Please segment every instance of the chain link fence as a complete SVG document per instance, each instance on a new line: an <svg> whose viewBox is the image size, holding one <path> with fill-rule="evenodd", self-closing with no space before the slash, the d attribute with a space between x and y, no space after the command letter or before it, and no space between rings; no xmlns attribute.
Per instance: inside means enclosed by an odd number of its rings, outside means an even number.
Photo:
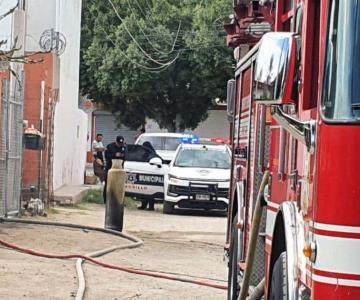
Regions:
<svg viewBox="0 0 360 300"><path fill-rule="evenodd" d="M18 213L20 209L21 187L22 164L23 119L23 101L24 97L23 93L24 75L23 71L16 76L10 75L10 79L3 79L1 84L2 90L1 92L2 96L0 108L0 216L12 215Z"/></svg>

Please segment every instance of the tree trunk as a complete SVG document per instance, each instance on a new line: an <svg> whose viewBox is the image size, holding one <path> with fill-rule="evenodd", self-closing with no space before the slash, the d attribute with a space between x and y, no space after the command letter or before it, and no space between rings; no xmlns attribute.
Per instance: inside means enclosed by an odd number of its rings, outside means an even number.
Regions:
<svg viewBox="0 0 360 300"><path fill-rule="evenodd" d="M182 119L181 115L178 113L176 114L175 123L175 132L180 133L184 131L181 127Z"/></svg>
<svg viewBox="0 0 360 300"><path fill-rule="evenodd" d="M172 124L169 124L167 127L166 125L166 129L169 131L167 132L176 132L176 126L175 122L172 122Z"/></svg>

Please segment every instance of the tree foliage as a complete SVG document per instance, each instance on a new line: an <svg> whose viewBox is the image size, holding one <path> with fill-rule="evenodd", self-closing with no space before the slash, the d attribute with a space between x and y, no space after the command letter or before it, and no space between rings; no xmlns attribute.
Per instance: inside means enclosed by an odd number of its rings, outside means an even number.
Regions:
<svg viewBox="0 0 360 300"><path fill-rule="evenodd" d="M146 116L155 119L160 126L173 131L196 127L204 119L215 98L226 98L226 82L233 72L231 51L226 48L225 35L222 28L223 20L232 9L224 0L106 0L102 1L84 0L81 54L81 91L116 114L119 122L134 128L144 125Z"/></svg>

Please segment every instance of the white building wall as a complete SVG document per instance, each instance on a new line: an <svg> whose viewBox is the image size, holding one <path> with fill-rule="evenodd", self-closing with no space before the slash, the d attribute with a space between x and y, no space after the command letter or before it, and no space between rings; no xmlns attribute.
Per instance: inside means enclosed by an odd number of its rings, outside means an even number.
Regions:
<svg viewBox="0 0 360 300"><path fill-rule="evenodd" d="M64 34L66 38L66 49L60 58L59 98L55 113L54 142L54 168L53 172L54 176L53 181L55 189L65 184L77 185L84 183L84 176L86 160L87 140L87 114L78 108L79 96L79 82L80 48L81 16L81 0L58 0L58 4L60 11L57 12L58 20L56 30Z"/></svg>
<svg viewBox="0 0 360 300"><path fill-rule="evenodd" d="M12 31L12 27L13 15L10 15L0 21L0 40L7 40L7 44L4 48L6 47L9 48L11 44L13 36ZM9 11L12 8L17 4L17 0L7 0L3 1L0 1L0 15L2 15Z"/></svg>
<svg viewBox="0 0 360 300"><path fill-rule="evenodd" d="M92 151L92 146L93 136L92 138L93 130L93 110L92 112L91 110L87 112L87 119L88 117L87 126L87 151Z"/></svg>
<svg viewBox="0 0 360 300"><path fill-rule="evenodd" d="M44 31L48 29L55 28L56 24L56 0L35 0L26 1L26 11L27 15L26 18L27 26L27 30L26 51L30 52L34 52L41 51L39 46L39 42L41 35Z"/></svg>
<svg viewBox="0 0 360 300"><path fill-rule="evenodd" d="M82 0L37 0L35 1L27 1L28 9L28 28L27 51L40 51L38 42L42 33L45 30L53 28L57 31L61 32L66 38L66 48L64 53L59 56L58 63L55 71L54 78L58 78L59 98L55 111L54 130L53 184L55 190L63 185L78 185L83 183L84 177L86 159L88 124L88 118L87 114L78 108L79 96L79 75L80 53L81 11Z"/></svg>

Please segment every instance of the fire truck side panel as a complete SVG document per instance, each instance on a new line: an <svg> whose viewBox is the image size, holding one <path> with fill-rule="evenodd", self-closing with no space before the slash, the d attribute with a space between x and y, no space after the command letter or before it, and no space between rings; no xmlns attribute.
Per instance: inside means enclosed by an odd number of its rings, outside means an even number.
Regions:
<svg viewBox="0 0 360 300"><path fill-rule="evenodd" d="M317 193L318 195L316 213L316 222L328 224L358 227L359 234L360 236L360 201L359 197L360 193L360 157L359 153L360 145L360 127L348 125L344 126L338 125L327 125L323 123L319 128L319 150L318 175L318 184Z"/></svg>
<svg viewBox="0 0 360 300"><path fill-rule="evenodd" d="M233 142L233 166L232 171L233 177L232 186L233 204L229 213L233 219L237 212L240 218L237 221L243 224L239 238L242 257L240 268L245 268L244 256L248 241L254 204L262 175L267 163L267 159L264 159L264 155L269 156L269 151L259 152L259 142L266 146L262 148L268 149L269 139L270 130L265 126L261 127L260 121L265 125L266 119L266 110L253 102L251 98L252 90L253 63L254 57L250 56L245 62L238 66L236 79L237 85L235 117L232 136L234 137ZM256 254L256 259L254 271L251 281L252 284L256 284L263 278L265 264L264 251L265 238L261 236L258 241L259 245L264 244ZM265 230L265 216L264 214L262 229L263 233ZM228 234L230 239L231 232L228 227ZM260 154L261 156L261 165L259 164ZM257 51L253 51L255 56Z"/></svg>
<svg viewBox="0 0 360 300"><path fill-rule="evenodd" d="M360 299L360 289L358 285L357 288L352 288L352 291L350 292L348 287L338 285L336 280L333 280L332 284L329 287L329 284L316 281L315 282L312 287L312 299L320 299L318 300L327 299L352 300L355 300ZM317 277L319 276L315 275L313 276Z"/></svg>
<svg viewBox="0 0 360 300"><path fill-rule="evenodd" d="M299 54L298 71L295 75L294 106L281 105L283 112L300 122L314 121L316 129L314 147L310 149L305 143L283 124L278 124L274 117L268 127L271 133L268 167L271 175L266 213L265 266L266 283L265 300L269 297L272 270L276 260L283 251L287 251L287 272L289 288L289 299L305 299L319 300L330 299L360 299L360 154L360 126L348 124L332 124L325 122L320 114L328 34L330 5L338 2L338 10L345 2L335 0L309 1L277 0L273 14L275 31L294 31L298 29ZM240 181L245 185L245 243L243 250L246 250L252 219L253 202L257 192L257 175L261 174L258 164L261 151L259 139L261 124L261 106L250 98L252 83L245 69L240 66L237 71L237 112L234 125L232 195L236 198L236 187ZM246 156L241 158L235 150L246 147ZM303 252L306 246L312 249L312 255L308 259ZM232 204L232 217L238 211L236 199ZM256 50L245 57L250 61L252 54L255 58ZM232 218L228 224L228 233L231 226Z"/></svg>
<svg viewBox="0 0 360 300"><path fill-rule="evenodd" d="M329 125L322 123L319 127L317 198L313 228L313 240L316 246L317 254L313 269L314 291L318 292L315 299L321 299L335 289L339 299L360 299L360 209L359 197L360 193L360 157L358 151L360 147L360 126L353 126Z"/></svg>

